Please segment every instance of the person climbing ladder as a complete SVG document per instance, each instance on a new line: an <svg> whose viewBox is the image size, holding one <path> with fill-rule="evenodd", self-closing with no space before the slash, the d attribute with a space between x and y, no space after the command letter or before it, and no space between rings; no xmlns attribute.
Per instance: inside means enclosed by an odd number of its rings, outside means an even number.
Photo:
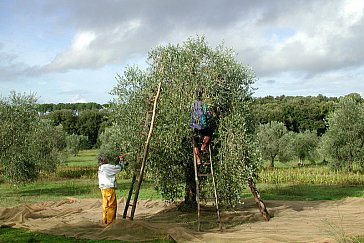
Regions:
<svg viewBox="0 0 364 243"><path fill-rule="evenodd" d="M193 146L193 152L196 157L196 162L198 166L202 164L201 158L200 156L198 142L202 139L201 151L206 151L207 146L211 139L213 132L210 122L213 114L211 110L207 104L202 100L203 91L201 87L197 87L195 91L195 95L196 99L192 105L190 115L191 115L191 119L189 127L193 130L192 140Z"/></svg>

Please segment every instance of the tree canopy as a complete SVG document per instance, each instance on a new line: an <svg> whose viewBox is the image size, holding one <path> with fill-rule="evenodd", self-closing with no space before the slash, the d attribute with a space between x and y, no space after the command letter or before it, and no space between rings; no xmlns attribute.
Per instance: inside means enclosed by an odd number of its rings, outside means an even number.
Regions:
<svg viewBox="0 0 364 243"><path fill-rule="evenodd" d="M190 176L193 171L193 157L191 141L192 132L189 128L189 119L190 107L194 100L194 92L197 87L204 87L203 99L214 109L214 114L213 157L220 200L226 204L232 205L236 203L246 185L247 180L256 176L259 166L259 157L257 153L253 134L255 125L252 118L250 109L252 85L255 80L255 75L251 68L240 63L236 59L236 54L231 50L225 48L221 45L216 48L211 48L203 37L191 38L181 44L159 46L149 51L148 66L147 70L142 70L135 66L127 68L123 75L117 75L118 83L112 92L116 96L113 117L114 124L110 129L112 133L119 134L118 141L113 141L114 144L121 145L122 149L135 156L129 156L130 163L135 161L139 148L145 141L143 133L146 112L155 93L158 83L162 81L162 89L157 109L157 116L147 164L149 171L155 179L156 185L166 200L172 200L182 197L193 187L194 181Z"/></svg>
<svg viewBox="0 0 364 243"><path fill-rule="evenodd" d="M16 182L28 182L36 179L41 171L53 171L61 160L62 156L62 151L66 145L65 142L65 134L61 127L54 127L46 120L42 120L38 115L36 109L36 99L34 95L23 95L12 92L8 98L4 98L0 100L0 163L4 177L7 181Z"/></svg>
<svg viewBox="0 0 364 243"><path fill-rule="evenodd" d="M347 166L348 171L353 171L353 162L357 162L364 168L364 113L364 107L359 94L350 94L341 98L335 110L328 118L328 130L324 135L321 141L321 146L323 153L329 161L334 167L343 167Z"/></svg>

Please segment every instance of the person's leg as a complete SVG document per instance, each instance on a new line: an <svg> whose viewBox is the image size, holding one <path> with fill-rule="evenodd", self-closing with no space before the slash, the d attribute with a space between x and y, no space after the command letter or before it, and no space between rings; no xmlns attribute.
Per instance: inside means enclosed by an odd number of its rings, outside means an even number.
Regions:
<svg viewBox="0 0 364 243"><path fill-rule="evenodd" d="M196 162L197 166L201 165L201 160L199 152L199 148L198 147L194 147L193 150L194 154L196 158Z"/></svg>
<svg viewBox="0 0 364 243"><path fill-rule="evenodd" d="M102 207L103 211L102 212L102 220L103 224L107 224L107 207L108 203L107 198L106 191L105 189L101 189L102 199Z"/></svg>
<svg viewBox="0 0 364 243"><path fill-rule="evenodd" d="M204 135L203 140L201 148L201 151L206 151L206 148L211 138L211 136L205 136Z"/></svg>
<svg viewBox="0 0 364 243"><path fill-rule="evenodd" d="M206 151L206 148L209 143L210 139L211 141L212 134L212 130L209 128L205 128L207 129L202 130L203 139L201 149L201 151Z"/></svg>
<svg viewBox="0 0 364 243"><path fill-rule="evenodd" d="M115 190L114 188L107 188L100 190L102 191L103 201L103 223L105 224L109 224L113 222L116 217L117 205L116 195Z"/></svg>
<svg viewBox="0 0 364 243"><path fill-rule="evenodd" d="M199 152L198 143L199 135L197 130L195 128L192 136L193 151L194 155L196 158L196 163L198 166L201 165L201 160Z"/></svg>

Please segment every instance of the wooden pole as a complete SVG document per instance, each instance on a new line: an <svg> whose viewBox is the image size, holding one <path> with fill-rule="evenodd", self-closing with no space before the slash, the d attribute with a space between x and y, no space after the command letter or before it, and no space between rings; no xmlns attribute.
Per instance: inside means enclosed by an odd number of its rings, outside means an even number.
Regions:
<svg viewBox="0 0 364 243"><path fill-rule="evenodd" d="M261 199L260 195L252 178L249 178L248 181L249 186L252 193L254 197L254 199L262 215L266 221L269 221L271 217L268 212L264 203Z"/></svg>

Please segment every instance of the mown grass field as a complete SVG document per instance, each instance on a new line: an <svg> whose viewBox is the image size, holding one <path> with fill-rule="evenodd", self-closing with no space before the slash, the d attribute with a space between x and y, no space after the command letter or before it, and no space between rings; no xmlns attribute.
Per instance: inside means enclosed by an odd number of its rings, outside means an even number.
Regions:
<svg viewBox="0 0 364 243"><path fill-rule="evenodd" d="M326 166L310 166L298 167L293 164L281 166L278 163L278 168L272 169L265 169L260 173L257 185L263 200L336 200L348 197L364 197L364 174L358 171L354 173L349 173L341 171L332 171ZM89 150L85 151L81 151L78 156L70 156L67 162L63 165L59 166L57 172L47 175L43 175L41 179L34 183L23 185L15 185L4 183L0 183L0 207L10 207L26 203L33 203L43 201L51 201L63 199L67 197L84 198L100 198L97 179L97 150ZM0 228L0 242L110 242L114 241L91 241L79 240L72 238L51 236L36 233L24 230L6 229ZM153 181L146 179L143 183L140 193L140 199L162 199L161 194L154 189ZM118 175L119 187L117 193L117 197L126 196L130 187L130 171L124 171ZM242 196L247 198L252 196L248 188ZM155 242L170 242L172 241L162 239Z"/></svg>

